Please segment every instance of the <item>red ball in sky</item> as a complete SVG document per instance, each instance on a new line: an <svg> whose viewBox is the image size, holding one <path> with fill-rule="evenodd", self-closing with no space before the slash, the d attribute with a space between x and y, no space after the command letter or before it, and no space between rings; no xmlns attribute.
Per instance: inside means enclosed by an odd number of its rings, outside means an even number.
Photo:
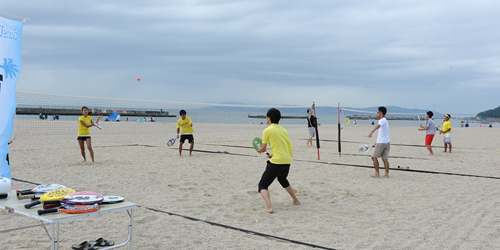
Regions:
<svg viewBox="0 0 500 250"><path fill-rule="evenodd" d="M142 79L138 78L137 77L137 81L140 81Z"/></svg>

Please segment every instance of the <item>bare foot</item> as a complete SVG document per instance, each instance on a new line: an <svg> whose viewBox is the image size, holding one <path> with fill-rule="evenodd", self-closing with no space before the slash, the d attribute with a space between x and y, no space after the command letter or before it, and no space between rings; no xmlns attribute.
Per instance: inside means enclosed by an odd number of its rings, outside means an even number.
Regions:
<svg viewBox="0 0 500 250"><path fill-rule="evenodd" d="M274 213L274 211L272 207L271 208L267 208L262 211L269 213Z"/></svg>
<svg viewBox="0 0 500 250"><path fill-rule="evenodd" d="M389 178L389 175L387 174L382 177L384 178Z"/></svg>
<svg viewBox="0 0 500 250"><path fill-rule="evenodd" d="M300 201L296 200L298 201L294 201L290 202L290 204L295 205L301 205Z"/></svg>
<svg viewBox="0 0 500 250"><path fill-rule="evenodd" d="M428 154L431 156L434 156L434 154L432 153Z"/></svg>
<svg viewBox="0 0 500 250"><path fill-rule="evenodd" d="M380 175L376 173L374 174L369 175L374 178L379 178L380 176Z"/></svg>

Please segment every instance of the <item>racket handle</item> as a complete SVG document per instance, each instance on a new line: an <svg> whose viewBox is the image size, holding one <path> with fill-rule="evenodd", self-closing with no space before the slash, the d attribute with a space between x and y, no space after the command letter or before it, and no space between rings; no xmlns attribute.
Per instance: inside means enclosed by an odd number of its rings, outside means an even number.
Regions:
<svg viewBox="0 0 500 250"><path fill-rule="evenodd" d="M38 199L41 197L38 195L32 194L28 194L26 195L19 195L16 197L20 200L27 199Z"/></svg>
<svg viewBox="0 0 500 250"><path fill-rule="evenodd" d="M60 207L61 205L60 203L46 204L44 202L43 207L43 209L48 209Z"/></svg>
<svg viewBox="0 0 500 250"><path fill-rule="evenodd" d="M44 206L46 204L56 204L60 205L61 203L61 201L59 200L48 200L43 202Z"/></svg>
<svg viewBox="0 0 500 250"><path fill-rule="evenodd" d="M41 215L49 213L54 213L58 212L59 209L55 208L50 209L38 210L37 213L39 215Z"/></svg>
<svg viewBox="0 0 500 250"><path fill-rule="evenodd" d="M33 194L35 193L31 190L19 190L16 192L17 196L22 195Z"/></svg>
<svg viewBox="0 0 500 250"><path fill-rule="evenodd" d="M38 200L27 204L26 203L24 207L27 209L29 209L34 206L42 203L40 202L42 201Z"/></svg>

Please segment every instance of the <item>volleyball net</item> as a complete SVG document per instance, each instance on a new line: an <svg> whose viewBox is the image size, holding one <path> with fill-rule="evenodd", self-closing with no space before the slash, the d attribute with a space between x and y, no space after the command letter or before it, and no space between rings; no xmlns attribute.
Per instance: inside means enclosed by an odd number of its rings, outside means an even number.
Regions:
<svg viewBox="0 0 500 250"><path fill-rule="evenodd" d="M82 114L82 107L87 107L91 112L91 116L94 121L100 116L102 116L100 123L102 131L92 127L92 136L102 136L163 135L175 132L175 124L179 118L180 109L186 110L188 116L192 118L194 123L202 123L206 124L203 131L197 130L197 133L229 133L217 124L266 124L265 116L269 108L274 107L279 109L283 116L291 119L284 119L279 123L290 124L308 124L303 120L306 116L306 106L246 105L172 102L160 101L132 100L75 96L67 96L16 92L17 103L16 114L14 121L14 129L13 138L42 137L55 137L76 136L78 128L78 119Z"/></svg>

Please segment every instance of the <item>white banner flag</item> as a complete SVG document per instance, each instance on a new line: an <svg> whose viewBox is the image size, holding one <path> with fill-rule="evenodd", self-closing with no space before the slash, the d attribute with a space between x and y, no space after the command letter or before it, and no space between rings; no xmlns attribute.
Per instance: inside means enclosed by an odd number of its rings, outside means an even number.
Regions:
<svg viewBox="0 0 500 250"><path fill-rule="evenodd" d="M7 156L9 152L8 143L13 131L13 121L17 103L15 95L15 88L18 77L21 70L21 55L20 51L22 30L23 30L23 22L10 20L0 17L0 176L1 176L11 179L11 170L7 160Z"/></svg>

